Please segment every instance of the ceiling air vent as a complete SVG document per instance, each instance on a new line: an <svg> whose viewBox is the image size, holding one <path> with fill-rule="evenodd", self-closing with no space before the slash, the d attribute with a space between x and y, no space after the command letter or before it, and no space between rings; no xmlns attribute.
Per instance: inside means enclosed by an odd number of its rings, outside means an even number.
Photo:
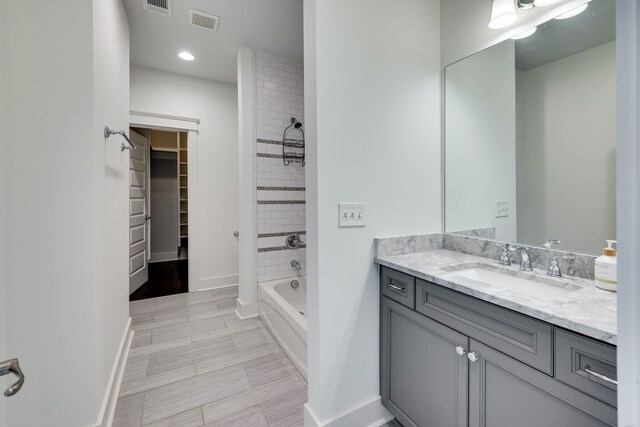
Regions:
<svg viewBox="0 0 640 427"><path fill-rule="evenodd" d="M171 17L172 4L172 0L143 0L144 8L145 10L153 12L169 17Z"/></svg>
<svg viewBox="0 0 640 427"><path fill-rule="evenodd" d="M190 24L196 26L214 31L218 28L220 17L202 12L190 9Z"/></svg>

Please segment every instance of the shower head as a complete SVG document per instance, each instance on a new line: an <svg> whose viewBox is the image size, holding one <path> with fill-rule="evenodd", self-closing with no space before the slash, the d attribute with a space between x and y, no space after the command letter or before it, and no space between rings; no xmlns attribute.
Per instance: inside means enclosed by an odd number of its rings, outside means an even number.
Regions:
<svg viewBox="0 0 640 427"><path fill-rule="evenodd" d="M291 117L290 121L294 126L297 130L298 129L302 126L302 123L298 121L295 117Z"/></svg>

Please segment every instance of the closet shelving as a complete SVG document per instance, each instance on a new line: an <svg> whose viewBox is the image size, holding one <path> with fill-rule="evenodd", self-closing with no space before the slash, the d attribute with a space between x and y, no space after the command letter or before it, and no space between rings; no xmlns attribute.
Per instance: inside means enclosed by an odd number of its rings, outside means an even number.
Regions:
<svg viewBox="0 0 640 427"><path fill-rule="evenodd" d="M188 231L188 168L187 145L187 134L183 132L178 134L178 167L179 179L178 178L179 191L179 247L187 247Z"/></svg>

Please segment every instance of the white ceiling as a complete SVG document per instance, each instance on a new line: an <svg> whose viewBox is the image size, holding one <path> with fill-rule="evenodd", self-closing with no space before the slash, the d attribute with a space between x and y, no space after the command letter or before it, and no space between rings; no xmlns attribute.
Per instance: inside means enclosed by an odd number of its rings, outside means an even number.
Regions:
<svg viewBox="0 0 640 427"><path fill-rule="evenodd" d="M143 9L144 0L123 0L130 25L130 64L173 73L233 84L237 83L236 56L239 47L247 47L299 60L303 60L303 0L173 0L172 17L167 17ZM189 8L221 17L217 32L189 25ZM191 52L196 59L190 63L179 59L177 53L183 50Z"/></svg>

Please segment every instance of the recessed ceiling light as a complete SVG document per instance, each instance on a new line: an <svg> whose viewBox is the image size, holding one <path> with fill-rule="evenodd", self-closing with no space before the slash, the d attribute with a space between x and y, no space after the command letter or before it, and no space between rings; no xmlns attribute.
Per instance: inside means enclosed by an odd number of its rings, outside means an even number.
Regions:
<svg viewBox="0 0 640 427"><path fill-rule="evenodd" d="M534 27L527 30L512 37L510 38L513 40L517 40L525 38L530 36L536 32L537 31L537 27Z"/></svg>
<svg viewBox="0 0 640 427"><path fill-rule="evenodd" d="M555 19L561 20L570 18L575 16L581 13L588 7L588 3L586 3L580 6L556 17Z"/></svg>
<svg viewBox="0 0 640 427"><path fill-rule="evenodd" d="M178 54L178 55L182 60L189 61L193 61L195 58L192 54L186 51L183 51Z"/></svg>

